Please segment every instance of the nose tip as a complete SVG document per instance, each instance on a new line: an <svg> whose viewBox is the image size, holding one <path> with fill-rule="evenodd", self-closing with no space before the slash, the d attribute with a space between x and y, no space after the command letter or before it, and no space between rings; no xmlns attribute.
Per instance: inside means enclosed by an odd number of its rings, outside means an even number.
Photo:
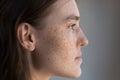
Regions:
<svg viewBox="0 0 120 80"><path fill-rule="evenodd" d="M89 42L87 38L85 36L81 37L78 41L78 43L77 47L83 46L87 46Z"/></svg>
<svg viewBox="0 0 120 80"><path fill-rule="evenodd" d="M87 46L88 44L88 39L86 38L82 40L80 44L80 46Z"/></svg>

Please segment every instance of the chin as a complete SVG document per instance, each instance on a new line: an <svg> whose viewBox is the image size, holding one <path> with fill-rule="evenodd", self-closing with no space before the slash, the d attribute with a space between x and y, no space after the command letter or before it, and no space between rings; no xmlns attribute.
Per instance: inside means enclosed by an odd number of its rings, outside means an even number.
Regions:
<svg viewBox="0 0 120 80"><path fill-rule="evenodd" d="M81 76L81 72L77 72L79 73L75 73L68 77L71 78L79 78Z"/></svg>
<svg viewBox="0 0 120 80"><path fill-rule="evenodd" d="M79 68L79 69L72 72L71 77L72 78L79 78L81 76L82 72L81 68Z"/></svg>
<svg viewBox="0 0 120 80"><path fill-rule="evenodd" d="M54 76L62 77L69 78L79 78L80 77L82 72L81 68L78 69L78 68L74 69L70 69L66 71L67 70L62 70L58 72L57 70L57 73L54 74ZM62 71L62 72L61 73L61 71Z"/></svg>
<svg viewBox="0 0 120 80"><path fill-rule="evenodd" d="M75 79L80 77L82 75L80 74L76 74L72 75L65 75L60 77L62 77Z"/></svg>
<svg viewBox="0 0 120 80"><path fill-rule="evenodd" d="M80 71L70 73L62 75L60 76L62 77L71 78L75 78L73 79L78 78L80 77L82 72L81 73L81 69Z"/></svg>
<svg viewBox="0 0 120 80"><path fill-rule="evenodd" d="M70 78L79 78L81 76L81 72L80 74L75 74Z"/></svg>

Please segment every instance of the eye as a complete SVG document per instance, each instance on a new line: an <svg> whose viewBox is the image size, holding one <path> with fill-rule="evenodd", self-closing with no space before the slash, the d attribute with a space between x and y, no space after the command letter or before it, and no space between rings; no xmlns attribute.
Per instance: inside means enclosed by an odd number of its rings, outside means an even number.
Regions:
<svg viewBox="0 0 120 80"><path fill-rule="evenodd" d="M75 30L76 26L76 24L71 24L69 27L70 29Z"/></svg>

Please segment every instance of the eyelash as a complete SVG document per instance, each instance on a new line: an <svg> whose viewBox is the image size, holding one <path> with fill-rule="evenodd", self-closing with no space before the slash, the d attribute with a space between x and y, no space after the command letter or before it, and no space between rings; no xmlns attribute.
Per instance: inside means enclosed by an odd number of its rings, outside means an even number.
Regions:
<svg viewBox="0 0 120 80"><path fill-rule="evenodd" d="M71 24L69 27L70 29L75 30L76 24Z"/></svg>

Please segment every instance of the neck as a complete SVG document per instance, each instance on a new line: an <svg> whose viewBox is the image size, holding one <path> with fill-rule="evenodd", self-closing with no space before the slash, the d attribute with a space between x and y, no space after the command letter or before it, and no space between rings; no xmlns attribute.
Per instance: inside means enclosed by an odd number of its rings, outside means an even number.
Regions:
<svg viewBox="0 0 120 80"><path fill-rule="evenodd" d="M31 80L49 80L52 75L46 70L47 69L41 68L37 69L35 68L30 55L28 56L29 64L30 72L30 76Z"/></svg>
<svg viewBox="0 0 120 80"><path fill-rule="evenodd" d="M50 78L50 76L46 71L42 70L37 71L33 70L31 70L31 79L34 80L49 80Z"/></svg>

